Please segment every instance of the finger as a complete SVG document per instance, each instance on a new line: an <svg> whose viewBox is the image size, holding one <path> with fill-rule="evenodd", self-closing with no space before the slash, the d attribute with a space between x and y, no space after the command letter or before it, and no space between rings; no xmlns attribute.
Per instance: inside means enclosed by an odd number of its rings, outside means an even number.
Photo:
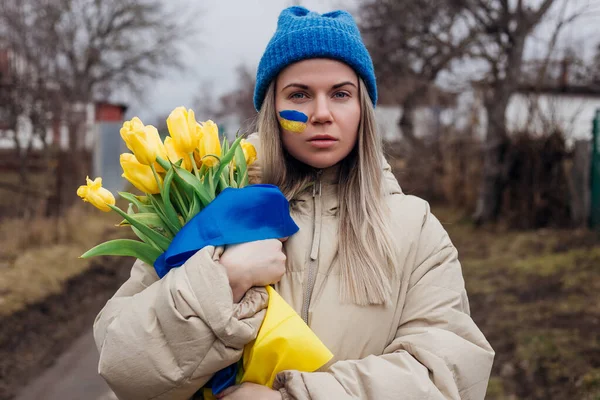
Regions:
<svg viewBox="0 0 600 400"><path fill-rule="evenodd" d="M220 399L232 393L241 387L241 385L234 385L227 388L223 391L217 395L215 397L218 399Z"/></svg>
<svg viewBox="0 0 600 400"><path fill-rule="evenodd" d="M280 241L283 243L287 241L289 237L284 237L286 238L279 238L279 242Z"/></svg>

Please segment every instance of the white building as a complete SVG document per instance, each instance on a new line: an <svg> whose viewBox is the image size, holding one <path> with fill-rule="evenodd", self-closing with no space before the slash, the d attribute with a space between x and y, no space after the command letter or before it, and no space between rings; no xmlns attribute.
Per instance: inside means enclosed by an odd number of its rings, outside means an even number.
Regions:
<svg viewBox="0 0 600 400"><path fill-rule="evenodd" d="M547 88L536 91L528 91L524 90L512 96L506 112L507 127L510 132L525 131L545 133L556 128L561 129L570 144L575 140L592 139L592 124L596 111L600 109L600 90L592 87L567 87L565 88Z"/></svg>
<svg viewBox="0 0 600 400"><path fill-rule="evenodd" d="M567 86L565 87L547 87L538 89L528 88L523 88L511 96L506 112L506 125L508 133L527 132L542 136L550 133L558 128L565 136L567 145L572 146L576 140L592 140L592 122L598 109L600 111L600 89L586 86ZM487 115L481 97L475 93L473 97L473 108L477 116L478 126L476 131L484 138L487 127Z"/></svg>

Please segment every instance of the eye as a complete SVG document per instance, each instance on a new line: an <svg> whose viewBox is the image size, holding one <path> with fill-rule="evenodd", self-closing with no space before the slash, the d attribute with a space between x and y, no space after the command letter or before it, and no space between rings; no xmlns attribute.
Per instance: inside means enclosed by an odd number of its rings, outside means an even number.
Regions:
<svg viewBox="0 0 600 400"><path fill-rule="evenodd" d="M295 99L300 100L306 98L306 94L302 92L295 92L291 94L290 93L289 99Z"/></svg>
<svg viewBox="0 0 600 400"><path fill-rule="evenodd" d="M335 98L342 99L349 97L350 97L350 94L346 92L340 91L342 92L335 92L333 97Z"/></svg>

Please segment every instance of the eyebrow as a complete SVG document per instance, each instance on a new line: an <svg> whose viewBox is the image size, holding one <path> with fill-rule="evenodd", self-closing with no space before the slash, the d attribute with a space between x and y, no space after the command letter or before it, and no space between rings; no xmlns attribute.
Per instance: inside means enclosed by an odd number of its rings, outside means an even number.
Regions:
<svg viewBox="0 0 600 400"><path fill-rule="evenodd" d="M346 85L350 85L355 87L356 89L356 85L353 83L349 81L345 81L347 82L344 82L337 84L332 87L332 89L337 89Z"/></svg>
<svg viewBox="0 0 600 400"><path fill-rule="evenodd" d="M303 84L297 83L291 83L283 88L282 90L284 90L290 87L295 87L306 90L309 89L309 86ZM337 89L346 85L350 85L356 87L354 88L358 87L353 83L349 81L344 81L346 82L339 83L332 86L332 89Z"/></svg>

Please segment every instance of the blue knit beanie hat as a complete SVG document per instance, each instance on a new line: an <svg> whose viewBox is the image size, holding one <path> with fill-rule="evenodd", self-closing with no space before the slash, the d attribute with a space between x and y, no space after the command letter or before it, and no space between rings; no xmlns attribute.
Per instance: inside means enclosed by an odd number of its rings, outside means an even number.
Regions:
<svg viewBox="0 0 600 400"><path fill-rule="evenodd" d="M348 12L339 10L327 13L322 15L299 6L294 6L283 10L279 16L277 30L268 45L259 63L254 94L254 104L256 109L260 110L268 87L272 80L287 66L298 61L313 58L329 58L341 61L353 68L366 84L373 106L377 101L377 93L376 80L372 60L363 42L358 28L353 18Z"/></svg>

